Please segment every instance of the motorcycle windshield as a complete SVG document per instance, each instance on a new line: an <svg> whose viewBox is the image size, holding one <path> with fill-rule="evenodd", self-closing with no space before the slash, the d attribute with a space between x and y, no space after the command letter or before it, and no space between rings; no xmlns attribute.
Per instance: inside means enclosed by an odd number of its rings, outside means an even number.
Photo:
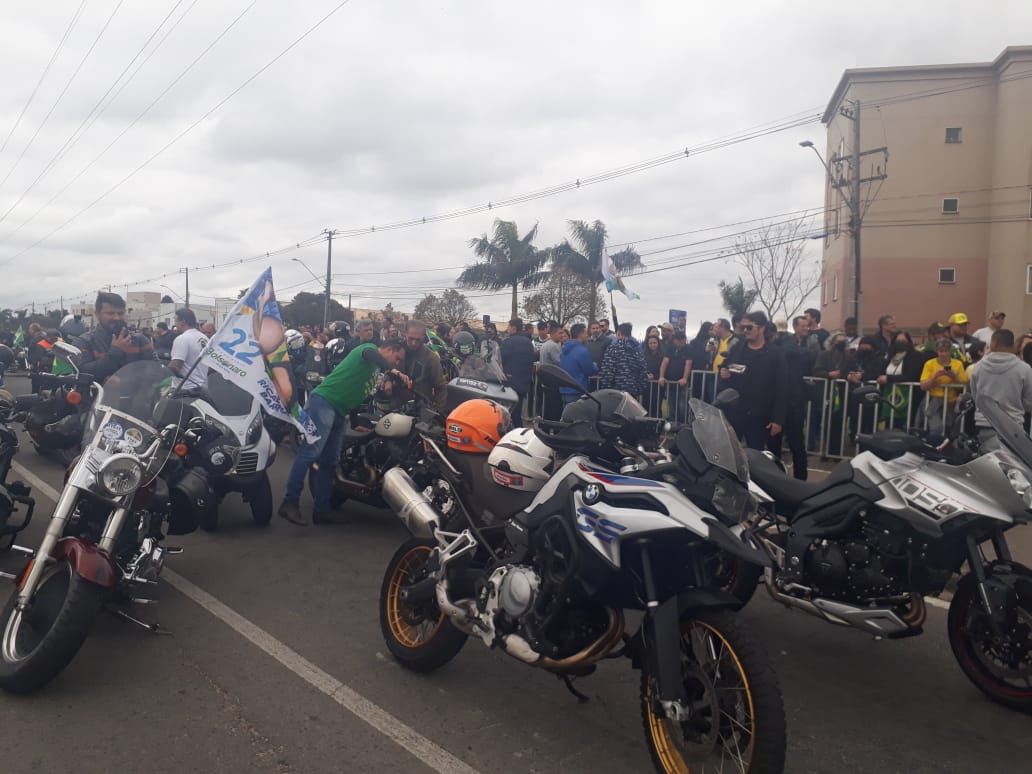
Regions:
<svg viewBox="0 0 1032 774"><path fill-rule="evenodd" d="M692 397L689 401L689 426L691 434L709 463L724 470L734 476L744 485L748 485L749 475L747 457L736 435L721 410Z"/></svg>
<svg viewBox="0 0 1032 774"><path fill-rule="evenodd" d="M985 418L996 432L1003 444L1027 466L1032 470L1032 441L1022 426L1002 408L997 400L991 397L983 395L976 397L975 403L976 408Z"/></svg>
<svg viewBox="0 0 1032 774"><path fill-rule="evenodd" d="M486 359L479 355L475 354L466 357L458 367L458 377L501 384L505 383L505 376L500 365L496 361Z"/></svg>
<svg viewBox="0 0 1032 774"><path fill-rule="evenodd" d="M126 365L106 380L91 409L90 419L84 435L84 445L89 447L91 456L103 458L115 454L130 454L141 457L154 442L161 427L171 423L178 424L182 416L183 402L179 400L169 400L165 397L174 381L174 373L159 361L138 361ZM150 477L156 475L165 460L143 460Z"/></svg>

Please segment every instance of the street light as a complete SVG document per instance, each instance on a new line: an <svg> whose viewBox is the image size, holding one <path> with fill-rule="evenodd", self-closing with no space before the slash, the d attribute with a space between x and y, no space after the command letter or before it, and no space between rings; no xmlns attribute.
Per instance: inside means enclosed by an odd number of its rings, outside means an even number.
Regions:
<svg viewBox="0 0 1032 774"><path fill-rule="evenodd" d="M321 283L325 280L317 275L300 259L295 257L290 259L298 263L307 270L312 277L316 280Z"/></svg>
<svg viewBox="0 0 1032 774"><path fill-rule="evenodd" d="M178 298L182 301L184 300L182 296L177 292L168 286L162 284L158 286L165 289L170 293Z"/></svg>

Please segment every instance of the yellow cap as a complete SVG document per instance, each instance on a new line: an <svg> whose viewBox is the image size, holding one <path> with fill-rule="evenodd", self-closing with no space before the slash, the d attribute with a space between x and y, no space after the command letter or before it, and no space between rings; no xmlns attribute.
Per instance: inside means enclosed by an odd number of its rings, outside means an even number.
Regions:
<svg viewBox="0 0 1032 774"><path fill-rule="evenodd" d="M968 323L968 317L963 313L955 313L950 316L948 320L948 324L953 325L953 324L962 325Z"/></svg>

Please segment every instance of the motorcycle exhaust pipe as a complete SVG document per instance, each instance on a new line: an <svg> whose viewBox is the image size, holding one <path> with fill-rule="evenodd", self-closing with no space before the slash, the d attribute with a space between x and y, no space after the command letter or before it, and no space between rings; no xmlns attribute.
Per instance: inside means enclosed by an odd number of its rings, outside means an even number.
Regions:
<svg viewBox="0 0 1032 774"><path fill-rule="evenodd" d="M401 467L395 467L388 470L383 476L382 497L414 536L429 539L433 539L439 516L437 511L426 497L417 488L410 476Z"/></svg>

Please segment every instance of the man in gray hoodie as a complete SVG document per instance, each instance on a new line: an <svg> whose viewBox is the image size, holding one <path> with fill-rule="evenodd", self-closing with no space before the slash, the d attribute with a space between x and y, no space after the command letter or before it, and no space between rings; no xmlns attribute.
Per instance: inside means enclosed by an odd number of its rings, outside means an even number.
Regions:
<svg viewBox="0 0 1032 774"><path fill-rule="evenodd" d="M980 397L990 397L996 400L1000 406L1019 426L1023 425L1025 412L1032 411L1032 368L1014 353L1015 341L1013 332L1007 329L999 329L992 334L990 342L990 353L969 369L969 387L976 400ZM982 414L976 410L975 423L982 452L999 449L1001 445L999 437Z"/></svg>

